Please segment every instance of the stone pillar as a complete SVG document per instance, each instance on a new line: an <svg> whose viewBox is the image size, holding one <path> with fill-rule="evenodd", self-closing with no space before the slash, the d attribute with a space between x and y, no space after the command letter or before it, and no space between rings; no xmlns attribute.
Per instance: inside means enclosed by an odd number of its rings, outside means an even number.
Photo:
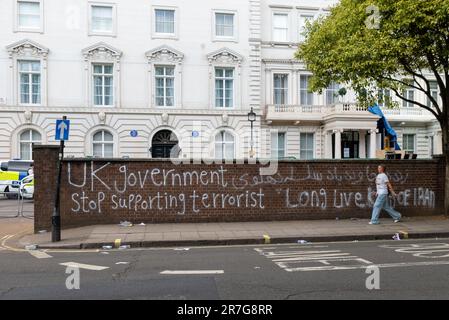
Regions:
<svg viewBox="0 0 449 320"><path fill-rule="evenodd" d="M335 133L335 142L334 146L335 150L335 159L341 159L342 155L341 154L341 133L344 131L340 129L332 131Z"/></svg>
<svg viewBox="0 0 449 320"><path fill-rule="evenodd" d="M374 159L376 158L377 140L377 129L374 129L370 130L370 145L369 158Z"/></svg>
<svg viewBox="0 0 449 320"><path fill-rule="evenodd" d="M359 130L359 158L361 159L365 159L367 155L366 148L366 132L365 130L361 130L360 132Z"/></svg>

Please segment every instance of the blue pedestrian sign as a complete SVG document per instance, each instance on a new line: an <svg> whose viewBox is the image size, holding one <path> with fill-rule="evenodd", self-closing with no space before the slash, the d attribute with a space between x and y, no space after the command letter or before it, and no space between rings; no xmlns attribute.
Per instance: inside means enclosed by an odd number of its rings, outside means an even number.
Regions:
<svg viewBox="0 0 449 320"><path fill-rule="evenodd" d="M138 135L138 131L136 130L131 130L130 132L130 136L133 137L137 137Z"/></svg>
<svg viewBox="0 0 449 320"><path fill-rule="evenodd" d="M56 123L56 134L55 139L65 141L69 139L69 132L70 124L70 120L57 120Z"/></svg>

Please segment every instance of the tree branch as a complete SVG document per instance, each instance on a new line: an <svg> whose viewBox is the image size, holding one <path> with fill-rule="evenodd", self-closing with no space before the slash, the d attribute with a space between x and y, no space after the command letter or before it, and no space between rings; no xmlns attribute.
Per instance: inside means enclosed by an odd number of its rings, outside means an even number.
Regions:
<svg viewBox="0 0 449 320"><path fill-rule="evenodd" d="M404 96L400 94L398 90L394 88L391 88L395 93L397 97L398 97L404 101L407 102L417 105L426 110L432 113L439 122L441 123L441 116L435 112L436 111L431 108L430 108L423 104L418 102L404 97Z"/></svg>

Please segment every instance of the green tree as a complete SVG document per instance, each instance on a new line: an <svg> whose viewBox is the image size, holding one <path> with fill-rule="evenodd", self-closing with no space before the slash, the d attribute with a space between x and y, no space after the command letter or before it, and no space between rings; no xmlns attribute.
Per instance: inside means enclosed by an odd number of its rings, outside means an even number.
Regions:
<svg viewBox="0 0 449 320"><path fill-rule="evenodd" d="M296 53L296 58L304 61L314 76L311 81L311 91L321 91L333 81L345 83L355 91L360 104L369 105L375 102L378 89L390 89L401 99L427 110L433 114L442 128L443 151L446 161L445 196L445 212L449 215L449 41L449 0L342 0L331 9L330 14L306 25L305 40ZM430 108L427 104L405 95L403 89L408 86L423 93L430 100ZM437 80L440 99L435 99L431 92L430 77Z"/></svg>

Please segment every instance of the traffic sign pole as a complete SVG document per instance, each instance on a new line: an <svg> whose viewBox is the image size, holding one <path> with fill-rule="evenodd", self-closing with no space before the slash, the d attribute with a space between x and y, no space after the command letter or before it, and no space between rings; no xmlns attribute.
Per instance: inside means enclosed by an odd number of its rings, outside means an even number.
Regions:
<svg viewBox="0 0 449 320"><path fill-rule="evenodd" d="M64 136L63 130L56 128L56 130L60 130L60 144L58 164L58 172L56 188L56 195L54 209L52 217L52 242L59 242L61 239L61 227L60 204L60 187L61 183L62 165L62 161L64 157L64 149L65 145ZM67 116L63 116L63 121L67 120ZM64 123L66 122L61 122Z"/></svg>

